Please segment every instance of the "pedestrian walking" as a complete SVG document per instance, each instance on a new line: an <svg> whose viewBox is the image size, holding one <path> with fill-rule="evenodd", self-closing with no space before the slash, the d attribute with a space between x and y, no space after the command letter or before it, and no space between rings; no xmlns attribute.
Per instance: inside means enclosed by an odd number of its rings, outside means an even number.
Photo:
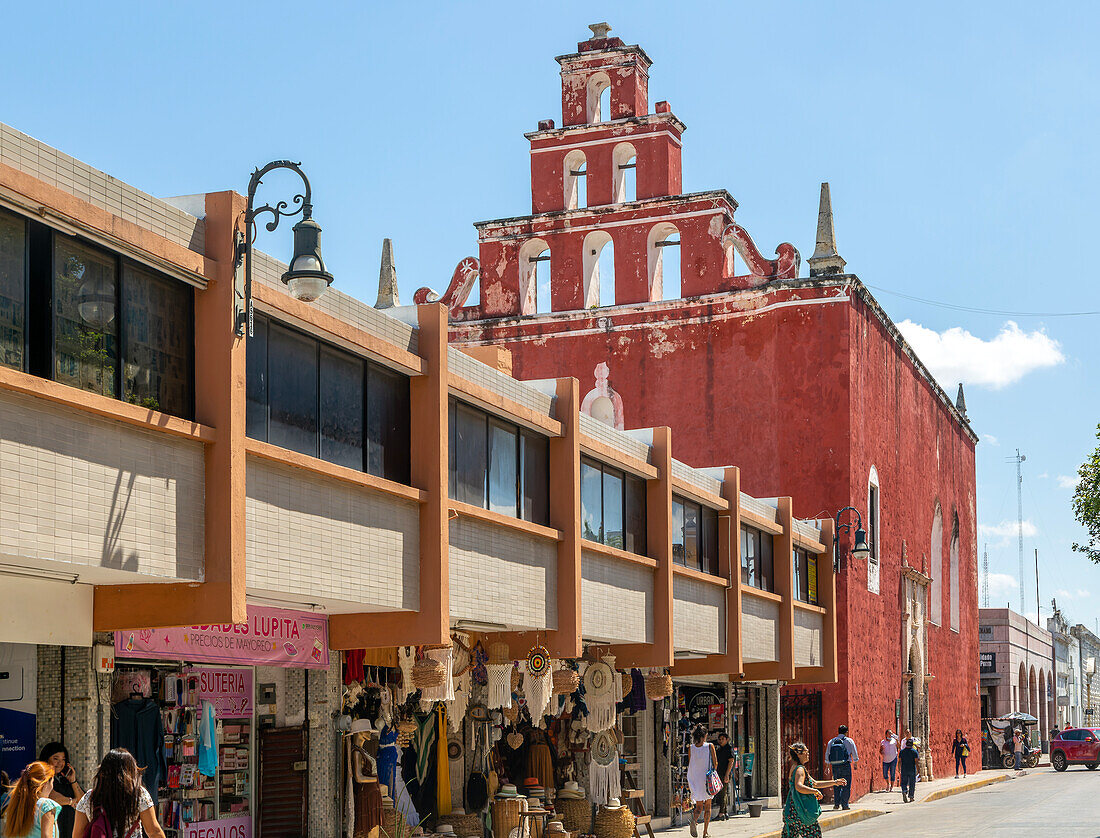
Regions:
<svg viewBox="0 0 1100 838"><path fill-rule="evenodd" d="M113 838L140 838L142 829L147 838L165 838L165 834L157 819L152 799L143 783L142 772L132 754L124 748L117 748L110 751L104 756L94 777L91 789L83 795L76 807L73 838L82 838L89 833L89 826L97 821L103 822L105 833Z"/></svg>
<svg viewBox="0 0 1100 838"><path fill-rule="evenodd" d="M919 758L919 751L917 747L917 741L910 737L903 741L903 746L899 752L900 775L901 789L903 797L903 803L913 802L917 773L917 766Z"/></svg>
<svg viewBox="0 0 1100 838"><path fill-rule="evenodd" d="M718 734L718 743L716 751L718 773L723 782L723 789L714 797L713 801L716 812L714 816L714 820L723 820L728 818L727 809L731 795L730 790L730 779L733 768L733 754L728 735L724 732Z"/></svg>
<svg viewBox="0 0 1100 838"><path fill-rule="evenodd" d="M826 760L830 767L833 779L844 779L844 784L838 784L839 790L834 793L834 809L849 809L851 790L852 771L859 759L857 749L853 740L848 737L848 725L839 725L838 730L838 735L829 742L826 749Z"/></svg>
<svg viewBox="0 0 1100 838"><path fill-rule="evenodd" d="M1023 764L1023 735L1020 728L1014 728L1013 733L1013 740L1014 764L1016 771L1021 771Z"/></svg>
<svg viewBox="0 0 1100 838"><path fill-rule="evenodd" d="M820 802L823 796L820 789L831 787L846 788L846 782L843 778L815 781L808 773L806 767L809 757L809 749L801 742L796 742L789 747L791 766L789 778L790 786L784 808L782 838L820 838L821 830L818 821L821 813Z"/></svg>
<svg viewBox="0 0 1100 838"><path fill-rule="evenodd" d="M53 788L53 770L46 762L36 761L26 766L17 780L10 788L10 794L4 815L4 835L10 838L57 838L57 815L61 808L60 804L50 798Z"/></svg>
<svg viewBox="0 0 1100 838"><path fill-rule="evenodd" d="M892 730L886 729L885 737L880 744L880 754L882 759L883 773L883 778L888 784L887 793L892 792L896 777L896 773L898 753L898 741Z"/></svg>
<svg viewBox="0 0 1100 838"><path fill-rule="evenodd" d="M75 771L70 763L67 749L61 742L50 742L41 749L39 760L48 764L54 770L53 787L51 799L60 804L62 808L58 814L57 823L60 838L71 838L75 816L75 805L83 795L84 791L76 777Z"/></svg>
<svg viewBox="0 0 1100 838"><path fill-rule="evenodd" d="M959 779L959 767L962 766L962 777L967 777L967 768L966 761L970 752L967 738L962 733L961 729L957 729L955 735L952 745L952 754L955 760L955 778Z"/></svg>
<svg viewBox="0 0 1100 838"><path fill-rule="evenodd" d="M713 795L708 789L708 773L713 770L717 770L718 761L714 745L706 741L706 731L701 725L696 727L693 733L693 743L689 751L688 782L693 801L692 813L690 823L690 833L693 838L697 838L697 824L701 814L704 821L703 838L709 838L709 827L711 816Z"/></svg>

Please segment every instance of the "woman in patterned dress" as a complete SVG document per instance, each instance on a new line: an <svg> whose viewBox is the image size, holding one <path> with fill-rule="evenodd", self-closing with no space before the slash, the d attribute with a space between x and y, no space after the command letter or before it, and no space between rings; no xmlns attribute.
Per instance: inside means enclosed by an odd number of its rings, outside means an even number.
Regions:
<svg viewBox="0 0 1100 838"><path fill-rule="evenodd" d="M846 785L845 779L814 781L804 766L809 757L809 751L806 745L801 742L795 742L789 749L792 766L790 777L790 785L784 810L782 838L820 838L821 830L818 821L821 811L819 803L823 795L819 789Z"/></svg>

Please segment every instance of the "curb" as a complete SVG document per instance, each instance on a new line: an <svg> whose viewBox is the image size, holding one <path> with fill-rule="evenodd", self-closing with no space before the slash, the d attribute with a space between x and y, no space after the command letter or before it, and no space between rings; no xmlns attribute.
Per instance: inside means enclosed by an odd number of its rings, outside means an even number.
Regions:
<svg viewBox="0 0 1100 838"><path fill-rule="evenodd" d="M932 792L921 800L919 803L931 802L957 794L970 791L996 783L1005 781L1009 779L1008 775L1003 774L999 774L991 777L985 778L961 785Z"/></svg>
<svg viewBox="0 0 1100 838"><path fill-rule="evenodd" d="M870 809L855 809L833 816L822 817L819 821L820 830L823 832L842 827L881 815L887 814L888 812ZM782 838L782 829L754 836L751 838Z"/></svg>

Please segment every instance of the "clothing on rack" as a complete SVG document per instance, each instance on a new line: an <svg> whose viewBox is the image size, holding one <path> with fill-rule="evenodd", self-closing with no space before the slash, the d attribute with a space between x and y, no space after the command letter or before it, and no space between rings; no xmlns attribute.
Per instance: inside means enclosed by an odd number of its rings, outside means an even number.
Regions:
<svg viewBox="0 0 1100 838"><path fill-rule="evenodd" d="M116 703L112 708L116 723L111 728L111 748L125 747L133 755L139 766L144 766L143 783L155 806L157 803L157 793L161 780L167 779L167 765L164 749L164 733L160 709L156 702L147 698L130 698Z"/></svg>
<svg viewBox="0 0 1100 838"><path fill-rule="evenodd" d="M215 777L218 767L217 724L215 711L211 702L204 700L201 704L201 713L198 747L198 770L201 775L208 777Z"/></svg>

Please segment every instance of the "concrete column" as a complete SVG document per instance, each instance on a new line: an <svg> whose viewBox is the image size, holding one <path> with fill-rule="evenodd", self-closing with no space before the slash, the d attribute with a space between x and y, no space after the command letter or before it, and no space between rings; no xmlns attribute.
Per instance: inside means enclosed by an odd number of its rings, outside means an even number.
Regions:
<svg viewBox="0 0 1100 838"><path fill-rule="evenodd" d="M759 758L766 763L766 784L757 794L769 797L769 805L779 806L781 784L783 780L783 761L781 755L780 689L778 684L766 685L762 691L764 707L760 717L762 722L760 753Z"/></svg>

